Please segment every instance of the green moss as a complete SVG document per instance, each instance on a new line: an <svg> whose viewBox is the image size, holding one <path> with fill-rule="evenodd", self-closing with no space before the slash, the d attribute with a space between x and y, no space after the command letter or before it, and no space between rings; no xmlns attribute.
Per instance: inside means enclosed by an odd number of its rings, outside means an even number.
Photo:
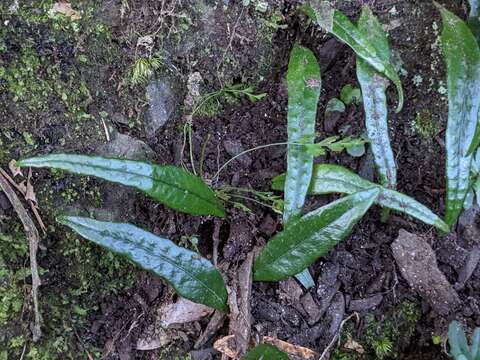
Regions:
<svg viewBox="0 0 480 360"><path fill-rule="evenodd" d="M414 120L411 126L413 132L421 137L426 141L431 142L434 137L439 133L440 129L434 122L432 114L428 109L422 109L417 115Z"/></svg>
<svg viewBox="0 0 480 360"><path fill-rule="evenodd" d="M333 360L395 359L408 344L415 331L416 325L420 317L420 312L417 305L408 301L404 301L396 307L379 318L371 314L366 315L364 322L364 326L359 330L355 329L351 323L346 326L342 334L341 347L336 350L332 357ZM361 345L365 351L363 355L345 350L342 347L349 337L353 339Z"/></svg>

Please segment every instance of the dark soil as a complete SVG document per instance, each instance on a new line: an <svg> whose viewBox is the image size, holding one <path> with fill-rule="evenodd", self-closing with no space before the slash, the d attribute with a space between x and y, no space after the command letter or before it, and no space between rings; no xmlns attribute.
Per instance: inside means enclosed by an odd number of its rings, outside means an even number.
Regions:
<svg viewBox="0 0 480 360"><path fill-rule="evenodd" d="M331 340L335 326L354 311L360 314L358 323L352 320L348 332L358 338L363 337L369 327L366 315L375 317L380 332L388 331L381 325L392 321L391 313L407 302L417 305L419 315L410 326L399 324L400 339L395 339L395 359L445 359L440 346L432 345L432 335L444 336L449 322L456 318L471 327L480 325L480 269L476 269L466 283L457 290L462 304L446 315L437 314L403 279L392 255L391 245L401 228L423 237L435 250L440 269L452 285L458 283L469 252L476 246L476 225L459 226L446 237L442 237L429 227L400 215L391 215L385 223L380 221L380 209L374 208L356 227L348 238L310 268L318 287L301 293L298 298L287 283L254 283L252 302L252 337L272 336L322 353ZM256 93L268 93L265 98L254 104L244 99L213 117L199 116L193 118L193 155L197 172L202 166L203 176L219 188L230 186L269 192L271 179L286 170L286 146L276 146L254 151L231 163L220 175L218 180L213 178L220 166L240 151L267 144L284 142L286 138L287 92L284 79L290 50L297 39L316 54L322 68L322 90L317 119L319 138L335 135L361 135L364 131L362 106L350 105L344 114L328 123L323 120L326 104L332 97L339 97L342 86L356 83L354 54L348 47L307 25L304 18L295 12L294 2L285 1L278 6L285 18L286 29L278 29L273 39L273 62L264 80L257 85ZM399 171L398 190L415 198L439 214L444 214L445 195L443 138L447 115L447 99L436 90L445 82L444 65L437 48L431 48L438 38L432 23L442 26L438 12L429 1L359 0L339 4L339 8L353 19L357 18L362 4L368 3L382 22L390 27L390 44L401 60L406 101L401 114L390 113L391 137ZM98 310L90 313L79 334L83 342L101 349L104 357L114 359L173 359L181 351L189 352L209 320L178 328L171 348L146 351L136 351L137 342L155 321L157 308L175 295L154 276L140 272L131 288L98 300ZM211 218L200 219L176 213L138 195L134 218L137 225L180 242L180 236L198 236L201 253L211 259L215 235L219 240L219 262L223 269L235 269L255 247L264 245L273 234L281 229L281 215L253 201L235 199L250 208L250 213L231 206L226 220L218 224ZM188 158L188 150L181 154L183 139L180 129L183 119L178 115L178 121L170 123L155 138L147 137L137 128L112 124L118 132L136 136L147 142L155 152L157 162L179 165ZM315 161L341 164L374 181L372 157L353 158L346 154L330 154ZM0 119L1 131L11 129L19 134L26 129L42 138L67 130L54 122L14 125L6 117ZM180 57L174 61L185 75L199 70L211 87L219 83L216 66L204 60L193 65ZM70 151L92 153L93 145L72 139L65 147L53 141L53 145L42 145L31 153ZM125 35L124 27L147 23L156 17L148 5L142 5L146 9L141 19L127 18L128 24L111 24L115 36ZM433 130L427 138L412 129L413 120L424 111L430 113ZM63 185L46 171L35 171L35 186L63 189ZM197 359L221 358L210 349L214 340L228 334L226 324L195 355ZM251 67L249 49L233 40L230 51L239 56L242 69ZM42 257L42 265L62 277L60 269L65 269L65 264L49 257L61 255L53 253ZM113 107L125 109L131 107L135 94L116 95ZM309 198L306 211L319 207L336 196ZM448 7L463 16L465 10L455 1L442 1ZM213 24L212 36L218 36L226 25L221 21ZM8 155L13 158L24 155L25 151L16 146ZM395 110L396 92L389 89L390 108ZM49 247L63 235L58 232L46 241ZM145 109L137 103L135 116L142 117ZM121 42L126 54L133 54L124 38ZM243 80L240 73L226 74L230 79ZM51 287L65 282L52 280L43 284ZM116 79L115 68L109 67L106 73ZM414 79L416 75L424 79L419 85ZM95 99L91 107L103 108ZM47 221L53 223L52 214L46 214ZM140 5L134 2L133 7L138 12ZM61 181L75 181L72 176ZM245 31L246 38L254 36Z"/></svg>

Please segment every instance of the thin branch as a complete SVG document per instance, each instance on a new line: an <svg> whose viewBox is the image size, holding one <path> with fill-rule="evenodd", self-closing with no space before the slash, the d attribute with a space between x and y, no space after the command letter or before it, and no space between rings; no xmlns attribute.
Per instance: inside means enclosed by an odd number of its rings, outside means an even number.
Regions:
<svg viewBox="0 0 480 360"><path fill-rule="evenodd" d="M3 175L5 172L1 168L0 175L0 187L8 198L21 221L23 225L29 241L30 266L32 275L32 294L34 309L34 322L31 328L33 340L35 342L41 338L42 334L40 323L41 319L39 309L38 294L38 290L41 283L38 271L38 267L36 258L39 240L39 234L34 223L23 206L21 202L7 180Z"/></svg>

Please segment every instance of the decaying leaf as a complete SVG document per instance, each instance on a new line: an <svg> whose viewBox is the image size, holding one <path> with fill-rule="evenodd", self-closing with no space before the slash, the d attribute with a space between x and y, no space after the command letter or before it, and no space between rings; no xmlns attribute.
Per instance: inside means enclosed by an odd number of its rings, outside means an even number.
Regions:
<svg viewBox="0 0 480 360"><path fill-rule="evenodd" d="M304 360L317 359L319 354L312 350L301 346L296 345L268 336L264 336L263 341L264 343L272 345L276 347L283 352L287 353L290 357L297 358Z"/></svg>
<svg viewBox="0 0 480 360"><path fill-rule="evenodd" d="M200 320L205 317L209 315L213 312L213 309L201 304L195 303L184 298L180 298L177 302L167 305L161 309L161 316L160 320L163 327L168 327L175 324L180 324L192 322Z"/></svg>
<svg viewBox="0 0 480 360"><path fill-rule="evenodd" d="M13 159L9 162L8 166L11 173L13 177L14 178L19 175L23 177L23 173L22 173L20 168L18 167L15 159Z"/></svg>
<svg viewBox="0 0 480 360"><path fill-rule="evenodd" d="M79 11L73 9L70 3L68 2L62 1L61 1L54 3L51 9L52 14L53 13L59 13L64 15L74 21L76 20L80 20L82 18Z"/></svg>
<svg viewBox="0 0 480 360"><path fill-rule="evenodd" d="M230 357L228 358L237 359L238 357L238 352L236 348L236 346L235 335L229 335L219 339L213 344L213 348L224 355Z"/></svg>
<svg viewBox="0 0 480 360"><path fill-rule="evenodd" d="M346 342L343 346L344 349L354 351L360 354L364 354L365 350L364 350L363 346L356 341L350 336L348 336L348 338Z"/></svg>

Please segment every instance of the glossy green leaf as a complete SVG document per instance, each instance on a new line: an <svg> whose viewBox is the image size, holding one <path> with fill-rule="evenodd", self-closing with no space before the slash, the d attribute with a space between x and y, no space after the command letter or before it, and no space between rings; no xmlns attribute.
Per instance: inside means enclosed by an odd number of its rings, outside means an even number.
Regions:
<svg viewBox="0 0 480 360"><path fill-rule="evenodd" d="M312 175L313 161L313 156L305 146L295 144L313 144L315 139L315 124L318 100L320 95L321 81L319 65L313 53L308 49L295 45L291 53L287 74L288 92L288 135L287 176L285 184L284 224L300 215L302 210Z"/></svg>
<svg viewBox="0 0 480 360"><path fill-rule="evenodd" d="M273 237L267 244L258 257L254 265L254 278L258 281L279 281L295 274L310 266L315 260L324 255L349 234L356 223L361 219L377 198L380 192L379 188L372 188L342 198L318 209L289 224L287 228Z"/></svg>
<svg viewBox="0 0 480 360"><path fill-rule="evenodd" d="M480 45L480 0L469 0L470 8L469 16L467 23L469 27L476 39L478 44ZM479 112L477 125L475 134L474 139L469 149L469 154L473 153L477 149L480 144L480 112Z"/></svg>
<svg viewBox="0 0 480 360"><path fill-rule="evenodd" d="M364 60L358 57L357 60L357 77L361 86L362 90L364 109L366 117L366 126L367 132L379 177L380 183L384 186L392 189L396 189L397 179L397 171L393 151L390 142L387 117L388 113L386 96L387 80ZM390 51L387 36L380 23L367 6L364 6L358 24L359 31L365 37L375 46L378 56L385 62L390 62Z"/></svg>
<svg viewBox="0 0 480 360"><path fill-rule="evenodd" d="M441 6L437 4L443 18L443 30L441 36L442 47L447 66L447 74L449 105L449 111L446 135L446 146L447 154L446 158L447 196L445 221L450 226L454 224L462 211L465 198L469 189L470 172L472 157L468 152L473 140L477 124L480 104L480 51L477 43L472 33L466 24L458 17Z"/></svg>
<svg viewBox="0 0 480 360"><path fill-rule="evenodd" d="M267 344L260 344L253 349L241 359L244 360L288 360L289 358L287 355L274 346Z"/></svg>
<svg viewBox="0 0 480 360"><path fill-rule="evenodd" d="M321 87L321 78L319 65L313 53L307 49L295 44L291 53L287 74L288 96L288 123L287 127L288 133L287 174L285 185L284 208L284 214L283 218L285 226L294 218L298 218L301 214L311 178L313 163L313 156L307 147L294 144L313 144L315 139L315 124L317 108ZM303 273L298 275L297 279L307 288L314 286L314 282L307 268Z"/></svg>
<svg viewBox="0 0 480 360"><path fill-rule="evenodd" d="M330 7L327 1L317 0L310 0L310 4L303 7L306 14L324 30L331 33L354 50L357 56L362 59L377 71L384 75L393 82L397 89L399 99L398 102L397 112L400 112L403 107L404 97L401 81L396 70L390 61L387 61L381 57L376 48L372 43L344 14L337 10Z"/></svg>
<svg viewBox="0 0 480 360"><path fill-rule="evenodd" d="M222 202L218 199L213 191L199 178L179 168L170 165L162 166L137 161L70 154L56 154L21 160L18 165L22 167L47 167L59 169L82 175L94 176L109 181L133 187L143 192L159 202L178 211L194 215L213 215L223 217L225 213Z"/></svg>
<svg viewBox="0 0 480 360"><path fill-rule="evenodd" d="M452 356L456 359L475 360L471 357L470 350L463 328L459 322L454 321L450 323L448 331L448 340L450 347L450 352Z"/></svg>
<svg viewBox="0 0 480 360"><path fill-rule="evenodd" d="M130 224L105 222L81 217L66 216L58 218L59 222L69 227L85 238L112 251L127 257L144 269L153 272L167 281L181 296L194 302L203 304L216 309L225 310L226 306L227 292L221 275L217 269L208 261L195 252L179 247L169 240L159 237Z"/></svg>
<svg viewBox="0 0 480 360"><path fill-rule="evenodd" d="M443 232L448 232L449 228L443 220L426 207L412 198L399 192L386 188L382 187L363 178L351 171L341 166L328 164L317 164L314 168L311 185L309 189L309 194L318 195L336 193L351 194L374 187L380 189L381 193L376 201L378 205L390 209L409 215L429 225L434 226ZM284 175L280 175L273 180L272 187L275 190L283 190Z"/></svg>

